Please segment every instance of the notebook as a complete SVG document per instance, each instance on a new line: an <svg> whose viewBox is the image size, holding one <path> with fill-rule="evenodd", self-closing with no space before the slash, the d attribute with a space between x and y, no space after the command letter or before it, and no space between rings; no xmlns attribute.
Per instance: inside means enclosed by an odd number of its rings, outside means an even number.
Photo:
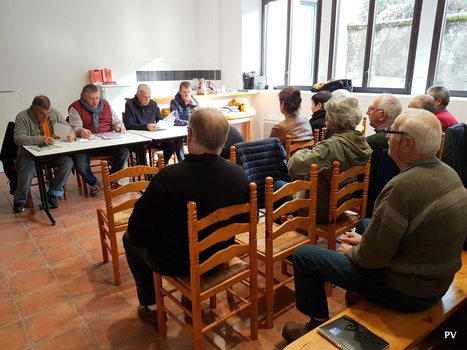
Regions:
<svg viewBox="0 0 467 350"><path fill-rule="evenodd" d="M346 350L381 350L389 348L389 343L369 330L365 327L346 315L344 315L339 318L323 326L319 327L318 332L339 348Z"/></svg>

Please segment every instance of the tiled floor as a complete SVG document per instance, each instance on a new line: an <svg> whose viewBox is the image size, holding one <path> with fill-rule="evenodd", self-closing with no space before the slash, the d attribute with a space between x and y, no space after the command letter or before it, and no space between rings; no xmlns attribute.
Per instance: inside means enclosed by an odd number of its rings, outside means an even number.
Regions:
<svg viewBox="0 0 467 350"><path fill-rule="evenodd" d="M68 180L69 200L60 200L60 208L52 211L58 223L52 227L45 214L37 209L39 201L34 195L35 207L20 214L13 214L11 206L12 196L8 194L8 187L4 173L0 174L0 349L192 349L191 337L172 320L168 321L168 336L164 340L155 330L138 319L136 312L138 304L133 280L124 257L121 255L122 286L113 286L113 276L111 264L102 264L95 209L103 205L103 197L86 198L79 193L74 176ZM216 328L204 342L205 349L281 349L286 345L281 336L281 329L286 320L306 321L305 317L295 309L293 290L285 287L278 291L274 329L266 329L264 325L264 306L262 297L259 301L260 313L260 327L258 340L249 341L248 317L238 318ZM335 288L329 302L332 315L343 310L343 290Z"/></svg>
<svg viewBox="0 0 467 350"><path fill-rule="evenodd" d="M103 206L103 196L87 198L80 194L75 177L70 177L68 184L68 200L60 200L60 207L52 212L57 222L56 226L51 226L45 214L38 209L39 199L33 194L35 207L20 214L13 214L11 206L12 197L9 193L5 175L0 172L0 349L192 349L191 337L174 322L169 320L167 339L161 338L155 330L138 319L136 312L138 303L134 283L124 256L120 257L122 276L122 286L113 286L112 264L103 264L96 220L95 208ZM286 345L281 336L281 329L285 321L292 319L306 321L305 317L295 309L293 291L285 287L278 292L277 312L273 330L265 329L262 297L259 301L260 313L260 327L258 341L249 341L248 317L235 319L216 328L204 342L206 349L281 349ZM335 313L343 309L343 291L336 288L330 301L331 312ZM222 296L217 304L222 305Z"/></svg>

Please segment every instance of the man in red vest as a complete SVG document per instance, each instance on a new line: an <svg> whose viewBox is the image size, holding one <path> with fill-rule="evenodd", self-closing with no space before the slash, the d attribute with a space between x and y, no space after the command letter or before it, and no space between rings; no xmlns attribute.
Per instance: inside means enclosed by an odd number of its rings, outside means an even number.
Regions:
<svg viewBox="0 0 467 350"><path fill-rule="evenodd" d="M112 131L121 132L125 132L125 128L123 123L117 116L107 101L101 98L99 88L91 83L83 87L80 99L72 103L69 108L69 122L78 137L85 138L89 138L94 134L103 133ZM116 148L98 152L81 153L74 156L75 167L78 173L84 177L86 181L91 187L91 196L95 196L99 194L100 189L98 180L93 174L89 165L91 157L99 155L103 155L112 156L111 167L110 173L113 173L124 168L129 156L129 150L126 148Z"/></svg>

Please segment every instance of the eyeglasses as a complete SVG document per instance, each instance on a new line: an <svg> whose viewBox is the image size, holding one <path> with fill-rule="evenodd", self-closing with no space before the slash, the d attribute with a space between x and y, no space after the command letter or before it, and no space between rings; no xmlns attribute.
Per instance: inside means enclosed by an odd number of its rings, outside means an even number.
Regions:
<svg viewBox="0 0 467 350"><path fill-rule="evenodd" d="M385 112L385 110L383 109L374 108L371 106L369 106L367 110L367 114L369 115L372 111L378 111Z"/></svg>
<svg viewBox="0 0 467 350"><path fill-rule="evenodd" d="M409 136L406 132L393 130L392 131L391 127L388 127L384 129L384 133L387 134L396 134Z"/></svg>

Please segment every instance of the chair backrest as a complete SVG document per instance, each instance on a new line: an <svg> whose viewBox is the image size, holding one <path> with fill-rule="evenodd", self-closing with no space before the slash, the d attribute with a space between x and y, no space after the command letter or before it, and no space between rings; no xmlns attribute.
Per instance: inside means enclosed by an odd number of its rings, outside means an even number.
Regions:
<svg viewBox="0 0 467 350"><path fill-rule="evenodd" d="M349 210L353 211L357 210L361 218L365 217L368 196L369 178L371 163L370 160L363 166L354 166L340 173L340 161L333 161L332 168L330 194L329 219L329 225L335 225L337 218L342 215L345 211Z"/></svg>
<svg viewBox="0 0 467 350"><path fill-rule="evenodd" d="M315 143L314 139L296 142L291 142L293 141L291 137L291 135L286 135L285 145L286 153L286 160L288 161L293 154L295 152L300 149L307 148L311 148L313 147ZM318 132L319 134L319 130L317 130Z"/></svg>
<svg viewBox="0 0 467 350"><path fill-rule="evenodd" d="M318 167L315 163L310 166L310 178L308 181L302 180L297 180L287 183L283 186L274 192L273 189L274 180L271 176L266 178L266 190L265 197L266 213L265 217L266 235L266 252L273 252L273 240L287 232L301 230L306 234L314 241L316 222L317 200L318 176ZM285 199L284 197L291 196L303 191L307 193L307 197L303 198L297 197L291 200L284 202L274 210L274 204ZM281 225L274 230L274 222L285 217ZM291 218L286 217L297 212L308 212L304 215L295 215ZM268 237L273 238L268 241Z"/></svg>
<svg viewBox="0 0 467 350"><path fill-rule="evenodd" d="M257 183L258 203L258 207L263 209L264 205L265 181L266 177L270 176L277 180L289 180L286 157L286 152L280 140L276 138L267 138L258 141L240 142L231 147L231 155L230 160L241 166L249 181Z"/></svg>
<svg viewBox="0 0 467 350"><path fill-rule="evenodd" d="M325 127L324 126L321 130L320 137L320 141L324 141L326 137L327 128Z"/></svg>
<svg viewBox="0 0 467 350"><path fill-rule="evenodd" d="M441 135L441 141L440 146L436 155L436 156L440 161L441 159L443 154L444 146L446 138L446 134L443 132Z"/></svg>
<svg viewBox="0 0 467 350"><path fill-rule="evenodd" d="M362 131L363 136L365 136L367 123L367 117L365 116L363 116L362 121L362 128L361 133Z"/></svg>
<svg viewBox="0 0 467 350"><path fill-rule="evenodd" d="M467 125L463 123L458 124L450 127L445 130L445 140L444 150L441 158L443 162L452 167L459 175L465 187L467 187Z"/></svg>
<svg viewBox="0 0 467 350"><path fill-rule="evenodd" d="M220 265L229 263L233 258L238 257L249 256L249 263L251 271L256 271L257 266L256 253L257 246L256 242L257 210L256 184L250 182L250 195L249 202L245 203L221 208L216 210L200 220L197 219L196 203L191 201L187 204L188 214L188 232L190 264L190 282L193 295L200 294L200 276L215 267ZM233 244L226 248L219 251L200 264L199 257L202 252L212 247L218 243L227 241L239 234L245 232L249 232L249 242L244 244ZM203 230L214 226L215 230L201 241L198 238L198 233ZM248 215L248 221L244 218Z"/></svg>
<svg viewBox="0 0 467 350"><path fill-rule="evenodd" d="M120 225L119 226L115 216L122 212L132 210L136 201L139 199L141 192L145 190L150 182L147 177L155 175L160 171L157 167L141 166L128 167L109 175L109 167L107 161L101 161L102 176L108 223L110 227L114 227L116 231L122 231L127 228L127 224ZM111 184L125 178L132 179L138 178L140 181L131 181L117 188L112 189Z"/></svg>

